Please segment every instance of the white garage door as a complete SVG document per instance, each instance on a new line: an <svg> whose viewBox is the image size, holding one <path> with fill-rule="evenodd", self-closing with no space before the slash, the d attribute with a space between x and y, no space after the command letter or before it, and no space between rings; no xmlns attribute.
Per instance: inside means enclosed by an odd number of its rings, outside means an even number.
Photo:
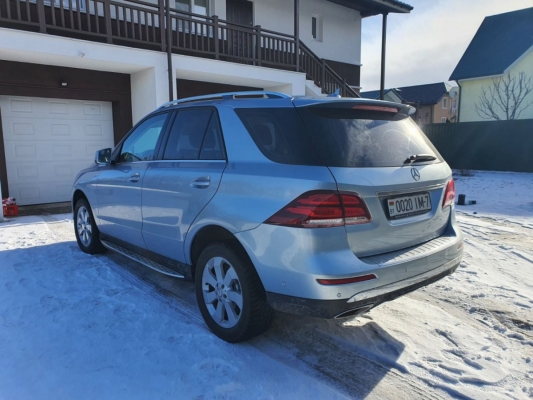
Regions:
<svg viewBox="0 0 533 400"><path fill-rule="evenodd" d="M108 102L99 102L55 99L0 96L0 105L6 158L9 192L11 196L16 198L19 205L41 204L66 201L70 200L72 185L78 171L94 163L94 155L97 150L113 146L112 104Z"/></svg>

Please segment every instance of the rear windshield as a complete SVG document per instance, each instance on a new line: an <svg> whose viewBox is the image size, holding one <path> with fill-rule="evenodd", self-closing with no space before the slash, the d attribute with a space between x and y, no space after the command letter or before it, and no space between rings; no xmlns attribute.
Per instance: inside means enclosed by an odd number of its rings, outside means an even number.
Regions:
<svg viewBox="0 0 533 400"><path fill-rule="evenodd" d="M402 166L408 157L423 154L433 156L437 158L434 162L441 162L442 158L435 148L411 118L407 117L397 120L398 116L390 113L355 110L348 108L314 107L300 107L298 110L328 166L337 167L391 167Z"/></svg>
<svg viewBox="0 0 533 400"><path fill-rule="evenodd" d="M294 107L285 107L283 108L247 108L235 109L236 113L248 131L257 146L263 154L269 159L275 162L287 164L306 165L325 165L319 154L311 138L303 121Z"/></svg>

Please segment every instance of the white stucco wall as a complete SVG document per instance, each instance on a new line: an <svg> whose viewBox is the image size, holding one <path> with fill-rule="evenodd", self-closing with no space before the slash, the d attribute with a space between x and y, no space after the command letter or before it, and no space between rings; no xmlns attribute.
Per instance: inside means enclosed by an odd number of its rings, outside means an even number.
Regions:
<svg viewBox="0 0 533 400"><path fill-rule="evenodd" d="M24 31L0 28L0 59L14 61L131 74L132 123L134 124L148 113L169 100L167 55L163 52L139 49ZM181 55L172 54L173 93L176 98L176 78L263 88L267 90L280 91L290 95L297 96L305 94L305 74L294 72Z"/></svg>
<svg viewBox="0 0 533 400"><path fill-rule="evenodd" d="M361 17L359 12L324 0L306 0L300 2L300 39L314 52L320 57L336 61L359 65L361 61ZM294 0L253 0L254 25L260 25L265 29L292 35L294 31ZM217 15L222 19L226 19L226 0L211 0L210 15ZM322 20L322 41L314 41L312 37L312 15L319 15Z"/></svg>
<svg viewBox="0 0 533 400"><path fill-rule="evenodd" d="M482 78L480 79L472 79L459 81L461 86L460 109L460 122L482 121L487 120L482 118L476 113L475 104L479 102L479 97L481 93L482 87L489 88L492 84L492 78ZM533 80L533 48L528 51L528 53L508 70L510 73L517 76L519 72L523 71ZM533 119L533 105L531 105L520 114L519 119ZM523 104L529 103L533 103L533 92L528 95ZM502 112L501 117L505 117Z"/></svg>

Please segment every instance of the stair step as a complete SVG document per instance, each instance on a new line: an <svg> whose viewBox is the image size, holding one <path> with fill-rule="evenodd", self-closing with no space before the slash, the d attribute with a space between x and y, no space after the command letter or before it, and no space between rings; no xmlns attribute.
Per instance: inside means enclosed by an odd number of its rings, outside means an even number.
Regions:
<svg viewBox="0 0 533 400"><path fill-rule="evenodd" d="M184 278L184 275L181 274L159 263L141 255L123 247L119 245L105 240L101 240L101 243L107 248L123 255L146 266L163 274L179 278Z"/></svg>

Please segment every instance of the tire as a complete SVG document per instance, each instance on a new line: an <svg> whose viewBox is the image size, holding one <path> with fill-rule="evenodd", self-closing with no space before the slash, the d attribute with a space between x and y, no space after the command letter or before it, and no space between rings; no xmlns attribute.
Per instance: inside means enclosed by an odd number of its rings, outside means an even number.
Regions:
<svg viewBox="0 0 533 400"><path fill-rule="evenodd" d="M195 274L196 294L199 307L206 324L215 335L228 342L233 343L244 341L261 334L269 328L274 316L274 311L267 302L264 288L251 261L244 251L223 243L216 243L210 245L203 250L198 260Z"/></svg>
<svg viewBox="0 0 533 400"><path fill-rule="evenodd" d="M81 199L77 201L74 210L74 227L77 243L82 251L88 254L98 254L103 253L107 250L100 241L99 235L99 231L96 225L91 208L86 199Z"/></svg>

